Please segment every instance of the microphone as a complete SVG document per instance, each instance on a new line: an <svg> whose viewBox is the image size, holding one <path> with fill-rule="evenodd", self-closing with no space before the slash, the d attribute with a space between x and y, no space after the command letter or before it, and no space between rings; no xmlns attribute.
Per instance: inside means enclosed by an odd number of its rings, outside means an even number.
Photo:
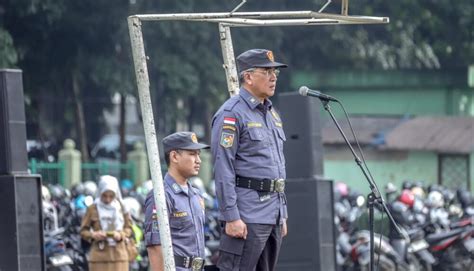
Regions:
<svg viewBox="0 0 474 271"><path fill-rule="evenodd" d="M301 86L299 89L299 91L300 95L305 96L317 97L318 98L324 101L338 101L337 99L329 95L324 94L319 91L310 89L306 86Z"/></svg>

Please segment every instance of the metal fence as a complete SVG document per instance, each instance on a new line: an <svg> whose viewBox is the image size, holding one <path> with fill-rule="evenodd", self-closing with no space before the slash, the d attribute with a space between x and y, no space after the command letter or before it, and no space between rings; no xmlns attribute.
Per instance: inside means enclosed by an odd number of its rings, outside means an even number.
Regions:
<svg viewBox="0 0 474 271"><path fill-rule="evenodd" d="M37 161L36 159L31 159L29 163L29 168L32 174L38 174L42 176L42 182L46 184L59 184L64 186L65 174L65 163L63 162L54 163Z"/></svg>
<svg viewBox="0 0 474 271"><path fill-rule="evenodd" d="M81 167L82 175L82 181L89 180L98 180L100 175L111 175L117 177L119 180L124 179L128 179L134 181L136 180L136 171L135 164L132 162L125 163L103 162L98 163L82 163Z"/></svg>

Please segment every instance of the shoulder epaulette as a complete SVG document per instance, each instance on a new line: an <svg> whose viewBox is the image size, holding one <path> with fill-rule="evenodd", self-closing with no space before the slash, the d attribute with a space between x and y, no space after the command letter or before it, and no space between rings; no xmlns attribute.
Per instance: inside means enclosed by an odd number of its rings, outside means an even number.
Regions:
<svg viewBox="0 0 474 271"><path fill-rule="evenodd" d="M232 111L233 108L240 102L240 98L239 95L237 95L232 97L225 103L224 110L225 111Z"/></svg>

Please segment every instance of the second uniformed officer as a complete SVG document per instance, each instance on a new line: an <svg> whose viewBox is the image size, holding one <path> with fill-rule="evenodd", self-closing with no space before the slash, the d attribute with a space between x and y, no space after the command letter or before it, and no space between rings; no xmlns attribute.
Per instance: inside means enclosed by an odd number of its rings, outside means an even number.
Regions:
<svg viewBox="0 0 474 271"><path fill-rule="evenodd" d="M286 64L275 62L272 51L261 49L252 49L241 54L237 58L241 86L239 95L230 98L222 105L213 118L211 148L214 165L214 176L223 230L220 247L220 257L217 265L220 270L275 270L282 239L286 234L287 205L284 191L285 173L285 160L283 152L283 144L286 139L280 117L268 97L274 96L279 68L286 68Z"/></svg>
<svg viewBox="0 0 474 271"><path fill-rule="evenodd" d="M168 171L164 178L164 187L169 219L172 243L175 259L176 270L202 270L204 263L204 251L205 247L203 226L204 222L204 203L197 189L188 184L188 178L198 175L201 163L200 156L200 150L210 147L207 145L199 143L195 134L191 132L178 132L165 137L162 141L164 149L166 162L168 166ZM164 270L159 231L155 205L153 194L151 190L146 199L145 206L145 241L152 271Z"/></svg>

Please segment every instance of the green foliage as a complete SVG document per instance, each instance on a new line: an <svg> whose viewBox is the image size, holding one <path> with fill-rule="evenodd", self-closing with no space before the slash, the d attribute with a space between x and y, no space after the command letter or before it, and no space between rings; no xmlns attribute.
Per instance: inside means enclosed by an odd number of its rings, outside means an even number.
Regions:
<svg viewBox="0 0 474 271"><path fill-rule="evenodd" d="M12 68L16 66L18 56L16 51L14 47L13 41L11 35L7 32L4 29L0 28L0 68Z"/></svg>
<svg viewBox="0 0 474 271"><path fill-rule="evenodd" d="M106 0L59 1L17 0L4 7L8 12L3 21L4 26L13 37L18 55L18 66L23 69L26 95L31 102L31 106L27 106L27 118L33 121L33 125L38 125L41 117L38 113L51 116L41 121L41 133L53 138L76 137L79 131L71 129L76 121L74 114L75 109L72 92L72 81L73 75L77 78L80 90L79 102L83 104L87 123L98 127L89 127L99 136L101 132L101 126L97 119L104 107L109 107L111 94L116 91L124 93L131 92L134 88L126 18L129 13L129 2L123 0L111 2ZM89 97L103 102L100 106ZM55 110L62 113L56 115ZM40 135L33 133L34 137Z"/></svg>
<svg viewBox="0 0 474 271"><path fill-rule="evenodd" d="M372 68L395 69L413 68L430 69L447 69L465 67L474 61L474 7L472 0L461 0L456 2L441 0L430 0L416 1L404 0L393 2L382 0L373 1L361 0L356 3L351 2L350 13L374 16L385 16L390 17L390 24L382 26L368 26L344 27L341 33L339 39L348 53L348 58L354 60L347 65L355 64L361 68L368 69Z"/></svg>

